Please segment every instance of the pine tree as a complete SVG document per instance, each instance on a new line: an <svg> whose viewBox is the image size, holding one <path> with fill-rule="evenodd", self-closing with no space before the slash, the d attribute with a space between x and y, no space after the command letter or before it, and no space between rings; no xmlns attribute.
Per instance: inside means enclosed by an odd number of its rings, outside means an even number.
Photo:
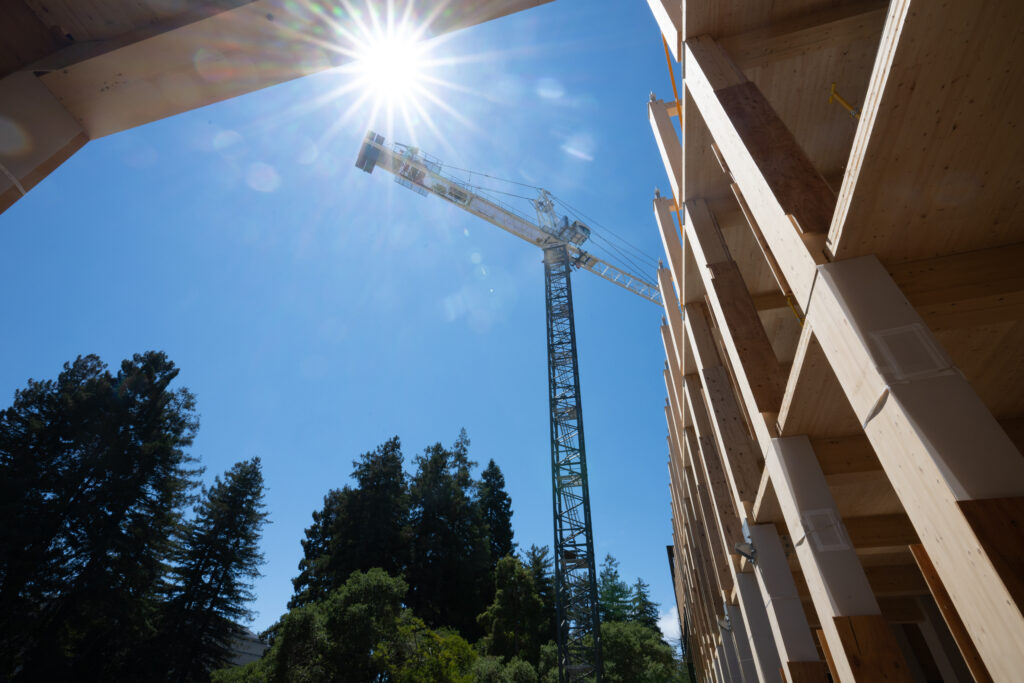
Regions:
<svg viewBox="0 0 1024 683"><path fill-rule="evenodd" d="M407 575L410 585L410 603L415 613L433 627L454 627L472 641L481 633L475 617L486 608L490 579L490 557L486 526L478 504L471 498L475 487L469 470L474 464L468 458L469 441L464 429L450 451L439 443L427 448L416 460L417 469L410 486L410 523L412 534L412 553Z"/></svg>
<svg viewBox="0 0 1024 683"><path fill-rule="evenodd" d="M621 579L618 569L619 562L608 553L602 564L598 582L598 597L601 622L626 621L629 616L629 606L630 592L626 583Z"/></svg>
<svg viewBox="0 0 1024 683"><path fill-rule="evenodd" d="M555 603L553 571L553 563L548 546L539 547L532 544L526 551L523 558L523 563L531 573L536 590L542 603L545 620L542 626L541 639L542 644L556 639L557 633L557 617Z"/></svg>
<svg viewBox="0 0 1024 683"><path fill-rule="evenodd" d="M114 376L97 356L83 356L66 365L56 381L32 381L15 395L14 404L0 415L0 512L4 521L0 548L0 679L19 669L18 678L49 680L127 679L147 677L139 652L151 637L159 604L161 583L174 543L173 535L197 474L186 451L198 427L193 396L185 389L168 388L179 372L163 352L148 352L124 361Z"/></svg>
<svg viewBox="0 0 1024 683"><path fill-rule="evenodd" d="M536 666L539 658L540 639L545 623L544 606L537 592L530 570L522 565L516 557L506 556L499 560L494 574L495 590L494 602L477 618L486 633L482 642L486 653L508 659L518 656Z"/></svg>
<svg viewBox="0 0 1024 683"><path fill-rule="evenodd" d="M179 553L180 564L172 571L174 584L166 609L167 662L168 680L183 681L203 680L210 671L227 662L232 641L244 631L236 623L253 615L245 605L252 600L251 580L259 576L259 567L264 560L258 546L266 516L260 458L236 463L208 489L197 506L194 520L188 526Z"/></svg>
<svg viewBox="0 0 1024 683"><path fill-rule="evenodd" d="M642 578L638 577L632 589L629 601L629 620L657 630L659 616L657 603L651 602L649 586Z"/></svg>
<svg viewBox="0 0 1024 683"><path fill-rule="evenodd" d="M482 473L478 488L479 494L479 502L489 534L492 571L500 559L513 553L515 549L511 520L513 515L510 498L505 489L505 479L500 469L492 458Z"/></svg>

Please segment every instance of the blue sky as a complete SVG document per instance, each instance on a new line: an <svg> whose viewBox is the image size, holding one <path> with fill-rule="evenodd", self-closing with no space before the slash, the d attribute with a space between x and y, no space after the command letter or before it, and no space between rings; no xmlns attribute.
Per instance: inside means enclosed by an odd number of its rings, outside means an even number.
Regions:
<svg viewBox="0 0 1024 683"><path fill-rule="evenodd" d="M0 217L0 277L5 292L5 333L0 338L0 395L6 405L28 378L55 378L63 362L93 352L113 366L136 351L163 349L182 368L178 383L195 391L202 425L193 450L206 467L208 480L241 458L262 457L271 523L264 533L265 574L256 584L256 631L265 628L284 611L301 553L299 540L327 489L345 485L354 457L398 433L408 460L433 441L451 443L463 426L472 440L471 456L483 465L492 457L504 471L513 503L516 540L520 545L552 543L542 264L539 250L437 199L415 196L379 171L369 176L352 166L366 127L387 128L365 105L345 119L360 93L328 96L351 78L335 71L301 79L92 142ZM438 93L459 117L426 103L435 130L421 119L395 121L389 139L413 142L452 165L541 186L655 256L662 250L650 206L654 188L668 186L646 116L649 91L667 99L671 90L658 31L645 2L559 0L551 4L454 34L431 54L452 60L432 73L457 86ZM644 577L664 612L675 605L664 546L671 542L659 308L586 272L573 279L596 552L618 557L624 578Z"/></svg>

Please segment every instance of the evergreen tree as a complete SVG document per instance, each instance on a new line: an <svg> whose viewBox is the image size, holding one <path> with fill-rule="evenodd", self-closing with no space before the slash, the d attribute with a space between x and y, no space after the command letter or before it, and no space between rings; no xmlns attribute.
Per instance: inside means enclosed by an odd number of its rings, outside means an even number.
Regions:
<svg viewBox="0 0 1024 683"><path fill-rule="evenodd" d="M511 499L505 489L505 479L500 469L492 458L481 475L479 486L479 502L489 534L492 571L501 558L513 554L515 547L513 540Z"/></svg>
<svg viewBox="0 0 1024 683"><path fill-rule="evenodd" d="M335 537L339 525L338 520L347 516L348 505L353 490L347 486L342 489L332 489L325 495L322 510L312 512L313 524L305 530L305 538L301 541L303 556L299 563L300 574L292 580L294 594L288 604L289 608L300 607L326 598L332 590L344 582L346 577L337 576L332 565L334 559Z"/></svg>
<svg viewBox="0 0 1024 683"><path fill-rule="evenodd" d="M629 618L629 609L630 591L626 583L621 579L618 569L619 562L609 554L602 564L598 582L598 597L601 623L625 621Z"/></svg>
<svg viewBox="0 0 1024 683"><path fill-rule="evenodd" d="M325 496L323 509L313 513L313 524L306 530L299 576L292 580L296 592L288 606L296 607L324 598L334 589L344 584L350 574L355 570L366 571L376 566L395 576L404 572L409 559L408 490L399 438L394 437L373 451L362 454L353 464L356 486L332 490Z"/></svg>
<svg viewBox="0 0 1024 683"><path fill-rule="evenodd" d="M532 544L526 551L523 559L523 563L531 573L534 585L542 604L543 613L545 620L541 635L541 642L555 641L557 634L557 616L555 602L553 568L553 563L548 546L539 547Z"/></svg>
<svg viewBox="0 0 1024 683"><path fill-rule="evenodd" d="M653 629L658 629L657 623L659 618L658 605L650 599L649 585L638 577L632 588L629 604L629 620Z"/></svg>
<svg viewBox="0 0 1024 683"><path fill-rule="evenodd" d="M198 426L193 397L186 389L169 389L179 371L163 352L148 352L124 361L114 376L97 356L83 356L66 365L56 381L29 381L27 388L16 392L13 405L0 414L0 594L0 677L30 680L112 680L148 677L140 652L151 637L159 605L161 583L174 543L172 536L195 481L194 460L186 453Z"/></svg>
<svg viewBox="0 0 1024 683"><path fill-rule="evenodd" d="M372 452L365 453L353 463L354 469L353 476L357 483L347 510L348 514L339 520L339 540L344 540L340 549L347 566L339 566L340 573L347 574L355 570L367 571L371 568L378 567L393 575L399 575L404 571L408 562L409 528L408 524L409 506L408 486L404 472L400 440L396 435Z"/></svg>
<svg viewBox="0 0 1024 683"><path fill-rule="evenodd" d="M469 470L474 464L468 458L469 440L464 429L450 451L439 443L427 448L416 460L417 469L410 486L410 522L412 534L412 553L407 574L411 589L409 602L415 613L433 627L447 626L458 629L465 637L475 640L481 633L475 617L485 609L490 580L490 556L486 525L478 505L471 495L475 488Z"/></svg>
<svg viewBox="0 0 1024 683"><path fill-rule="evenodd" d="M212 669L221 667L229 659L232 641L244 632L235 622L253 616L246 606L254 597L251 591L251 580L259 576L259 565L264 561L258 545L266 518L260 458L234 464L221 481L219 476L197 506L195 518L188 526L179 554L179 564L173 569L174 587L166 611L167 662L168 680L184 681L203 680Z"/></svg>
<svg viewBox="0 0 1024 683"><path fill-rule="evenodd" d="M545 631L546 621L541 600L537 593L530 570L524 567L516 557L507 556L499 560L495 573L495 601L477 618L487 633L481 643L486 653L508 659L518 657L534 665L538 663L541 634Z"/></svg>

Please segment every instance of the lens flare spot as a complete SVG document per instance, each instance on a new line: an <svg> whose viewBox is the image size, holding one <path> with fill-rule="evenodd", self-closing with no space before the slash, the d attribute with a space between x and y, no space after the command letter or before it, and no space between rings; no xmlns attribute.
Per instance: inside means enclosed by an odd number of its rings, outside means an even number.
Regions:
<svg viewBox="0 0 1024 683"><path fill-rule="evenodd" d="M216 83L224 82L234 75L235 70L227 58L219 51L215 49L199 48L193 58L193 63L197 73L207 82Z"/></svg>
<svg viewBox="0 0 1024 683"><path fill-rule="evenodd" d="M536 87L536 91L539 96L546 99L559 99L563 97L565 93L564 88L560 82L552 78L545 77L539 80Z"/></svg>
<svg viewBox="0 0 1024 683"><path fill-rule="evenodd" d="M269 193L274 191L280 186L280 177L274 167L264 162L254 162L248 166L246 177L246 181L250 188L257 191Z"/></svg>
<svg viewBox="0 0 1024 683"><path fill-rule="evenodd" d="M0 154L11 156L18 156L26 153L30 151L32 147L30 136L18 123L7 117L0 116Z"/></svg>
<svg viewBox="0 0 1024 683"><path fill-rule="evenodd" d="M212 143L213 147L216 151L223 151L240 143L243 139L239 133L233 130L223 130L218 132L214 135Z"/></svg>

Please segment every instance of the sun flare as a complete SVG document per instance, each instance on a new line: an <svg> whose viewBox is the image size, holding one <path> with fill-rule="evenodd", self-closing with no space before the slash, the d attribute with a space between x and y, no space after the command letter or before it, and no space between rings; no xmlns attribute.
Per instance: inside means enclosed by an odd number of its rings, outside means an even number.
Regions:
<svg viewBox="0 0 1024 683"><path fill-rule="evenodd" d="M355 62L355 69L364 86L378 101L391 105L403 103L416 96L423 87L425 78L426 47L411 31L398 27L374 35L362 46Z"/></svg>

